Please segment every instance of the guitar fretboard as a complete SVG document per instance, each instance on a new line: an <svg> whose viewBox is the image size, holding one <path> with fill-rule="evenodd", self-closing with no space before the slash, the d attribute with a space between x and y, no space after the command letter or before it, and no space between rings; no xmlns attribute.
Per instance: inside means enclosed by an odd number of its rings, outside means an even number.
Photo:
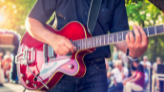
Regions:
<svg viewBox="0 0 164 92"><path fill-rule="evenodd" d="M80 50L92 48L103 46L115 43L123 41L125 41L126 34L130 31L128 30L126 31L119 32L117 33L109 34L98 36L93 37L85 39L75 40L77 41L72 41L73 45L76 46L77 50ZM144 28L143 28L147 36L152 36L164 33L164 26L162 25L157 25L159 26L155 26Z"/></svg>

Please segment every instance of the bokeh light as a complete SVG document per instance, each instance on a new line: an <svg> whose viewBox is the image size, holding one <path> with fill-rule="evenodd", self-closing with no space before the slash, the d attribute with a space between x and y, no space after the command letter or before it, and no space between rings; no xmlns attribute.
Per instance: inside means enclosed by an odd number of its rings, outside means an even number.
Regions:
<svg viewBox="0 0 164 92"><path fill-rule="evenodd" d="M5 18L4 14L1 14L0 12L0 23L4 22Z"/></svg>

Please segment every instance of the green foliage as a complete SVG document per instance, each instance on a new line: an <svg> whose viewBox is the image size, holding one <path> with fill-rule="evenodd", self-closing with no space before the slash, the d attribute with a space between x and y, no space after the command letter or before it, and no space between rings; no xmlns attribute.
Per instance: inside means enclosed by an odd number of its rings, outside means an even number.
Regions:
<svg viewBox="0 0 164 92"><path fill-rule="evenodd" d="M3 17L3 20L0 20L0 28L5 29L9 29L14 30L21 34L22 35L23 35L25 31L25 27L24 26L25 20L32 7L36 1L37 0L0 0L0 15L2 19Z"/></svg>

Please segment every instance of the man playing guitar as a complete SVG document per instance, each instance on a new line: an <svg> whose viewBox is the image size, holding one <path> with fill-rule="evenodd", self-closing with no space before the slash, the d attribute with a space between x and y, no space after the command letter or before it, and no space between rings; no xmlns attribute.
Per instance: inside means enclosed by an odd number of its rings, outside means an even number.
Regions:
<svg viewBox="0 0 164 92"><path fill-rule="evenodd" d="M53 33L47 29L44 26L55 10L56 14L56 18L49 24L53 26L55 25L56 29L60 29L66 25L68 23L72 21L77 21L81 23L86 26L87 24L87 18L91 0L38 0L26 20L26 28L32 37L42 42L49 44L53 48L55 53L58 55L65 55L70 52L74 52L77 48L72 44L70 40L63 36ZM95 49L97 50L90 54L88 54L84 57L84 61L87 70L85 75L81 78L71 77L73 76L64 75L57 85L47 92L107 92L108 87L107 86L107 78L105 64L105 57L110 57L110 51L109 46L103 46L105 47L100 47ZM128 29L128 22L125 5L125 1L123 0L103 0L101 6L98 19L95 28L94 32L91 36L95 36L108 33L108 31L111 33L117 32ZM129 49L129 55L132 59L136 59L138 57L142 56L145 51L147 50L148 44L148 39L145 33L141 27L139 26L135 26L134 24L133 28L134 30L135 38L132 32L129 32L126 36L126 42L116 43L114 44L117 48L125 53L127 53L127 49ZM57 21L53 23L54 20Z"/></svg>

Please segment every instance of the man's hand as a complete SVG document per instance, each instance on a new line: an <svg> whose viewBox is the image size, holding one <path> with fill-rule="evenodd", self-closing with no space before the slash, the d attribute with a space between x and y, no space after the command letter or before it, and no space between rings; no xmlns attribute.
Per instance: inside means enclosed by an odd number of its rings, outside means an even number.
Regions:
<svg viewBox="0 0 164 92"><path fill-rule="evenodd" d="M54 35L56 36L52 37L51 41L49 43L52 47L57 55L65 55L70 52L72 52L73 53L76 48L70 41L70 40L64 37L65 36L58 35Z"/></svg>
<svg viewBox="0 0 164 92"><path fill-rule="evenodd" d="M135 36L135 38L132 32L129 32L126 36L126 42L128 46L130 52L129 53L130 56L133 57L133 58L142 56L147 49L148 45L149 42L147 37L143 29L139 26L138 27L134 25L133 27Z"/></svg>

